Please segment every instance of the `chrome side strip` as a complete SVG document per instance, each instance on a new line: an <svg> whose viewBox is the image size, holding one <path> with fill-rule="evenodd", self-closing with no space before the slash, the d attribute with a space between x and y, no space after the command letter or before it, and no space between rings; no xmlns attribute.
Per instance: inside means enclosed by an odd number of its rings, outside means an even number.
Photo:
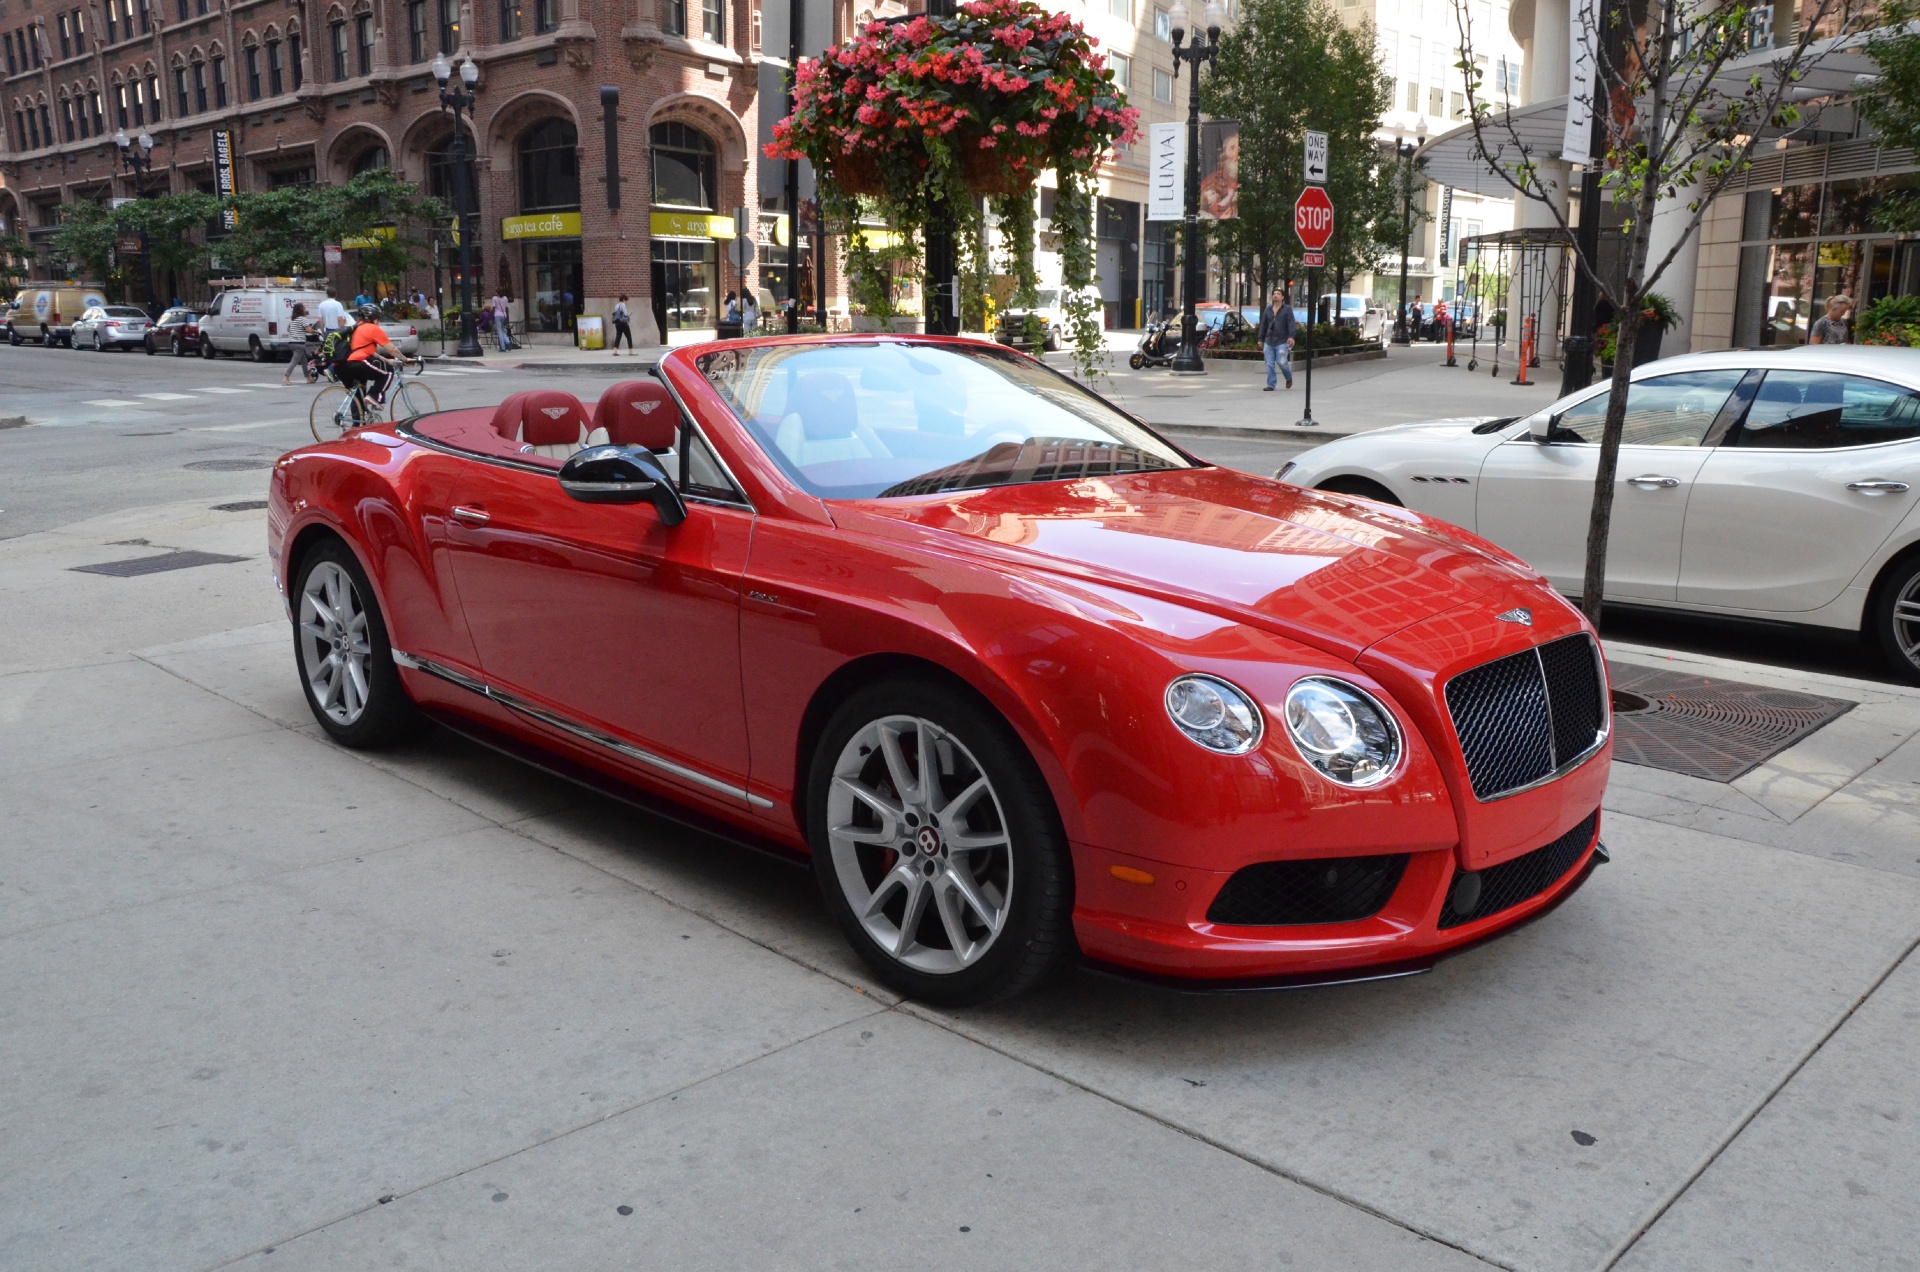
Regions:
<svg viewBox="0 0 1920 1272"><path fill-rule="evenodd" d="M561 716L436 662L395 649L391 653L397 665L431 675L487 698L516 713L682 779L745 801L753 807L772 808L772 801L634 746L590 727Z"/></svg>

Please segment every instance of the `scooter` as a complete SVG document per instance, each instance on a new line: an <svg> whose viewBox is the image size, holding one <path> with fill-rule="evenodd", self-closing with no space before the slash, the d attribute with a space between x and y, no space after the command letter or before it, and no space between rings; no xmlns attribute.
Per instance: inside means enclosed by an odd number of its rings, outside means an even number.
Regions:
<svg viewBox="0 0 1920 1272"><path fill-rule="evenodd" d="M1178 337L1172 333L1173 323L1171 318L1163 317L1146 325L1136 349L1129 357L1128 366L1136 371L1149 366L1162 367L1171 365L1178 348Z"/></svg>

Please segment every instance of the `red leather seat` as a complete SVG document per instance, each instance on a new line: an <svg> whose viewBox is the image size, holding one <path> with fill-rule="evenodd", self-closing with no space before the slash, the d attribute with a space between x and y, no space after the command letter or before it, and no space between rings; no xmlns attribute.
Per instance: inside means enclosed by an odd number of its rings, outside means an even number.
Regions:
<svg viewBox="0 0 1920 1272"><path fill-rule="evenodd" d="M653 380L634 380L615 384L604 392L595 408L590 437L593 444L640 445L657 452L671 450L676 444L680 420L677 406L663 385Z"/></svg>
<svg viewBox="0 0 1920 1272"><path fill-rule="evenodd" d="M505 438L520 442L520 455L563 462L587 445L591 425L583 404L571 394L556 390L536 390L512 394L496 409L493 428Z"/></svg>

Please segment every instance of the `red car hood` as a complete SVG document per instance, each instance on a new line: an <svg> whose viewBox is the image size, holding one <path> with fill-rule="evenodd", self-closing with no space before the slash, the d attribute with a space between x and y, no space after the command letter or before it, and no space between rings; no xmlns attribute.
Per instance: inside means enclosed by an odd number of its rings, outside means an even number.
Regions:
<svg viewBox="0 0 1920 1272"><path fill-rule="evenodd" d="M934 548L962 536L974 554L1152 594L1256 624L1349 659L1398 630L1521 580L1520 572L1415 515L1213 467L997 487L918 498L837 502L831 506L837 523L848 530L920 539Z"/></svg>

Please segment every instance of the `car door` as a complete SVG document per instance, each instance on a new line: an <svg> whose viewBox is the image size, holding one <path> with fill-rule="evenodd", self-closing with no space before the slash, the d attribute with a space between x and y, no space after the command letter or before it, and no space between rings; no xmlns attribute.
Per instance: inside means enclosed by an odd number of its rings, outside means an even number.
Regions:
<svg viewBox="0 0 1920 1272"><path fill-rule="evenodd" d="M1679 596L1680 602L1766 613L1802 613L1834 602L1920 499L1920 393L1882 380L1826 371L1768 370L1746 415L1702 466L1686 515Z"/></svg>
<svg viewBox="0 0 1920 1272"><path fill-rule="evenodd" d="M1729 368L1685 372L1634 381L1630 388L1618 462L1608 551L1607 594L1613 598L1672 602L1676 598L1685 512L1694 480L1709 454L1709 438L1728 424L1748 371ZM1583 585L1587 539L1602 429L1609 393L1604 389L1558 411L1549 440L1541 443L1529 431L1490 450L1481 469L1475 505L1476 531L1525 559L1568 595L1578 595Z"/></svg>
<svg viewBox="0 0 1920 1272"><path fill-rule="evenodd" d="M744 800L749 761L739 651L741 586L754 524L753 510L716 469L709 479L692 457L680 480L688 501L686 521L668 528L649 504L586 504L562 494L556 471L478 462L466 465L456 487L447 542L462 606L487 683L558 719L560 729L605 745L610 738L619 758L712 795L717 791ZM705 443L683 431L683 445L706 457Z"/></svg>

